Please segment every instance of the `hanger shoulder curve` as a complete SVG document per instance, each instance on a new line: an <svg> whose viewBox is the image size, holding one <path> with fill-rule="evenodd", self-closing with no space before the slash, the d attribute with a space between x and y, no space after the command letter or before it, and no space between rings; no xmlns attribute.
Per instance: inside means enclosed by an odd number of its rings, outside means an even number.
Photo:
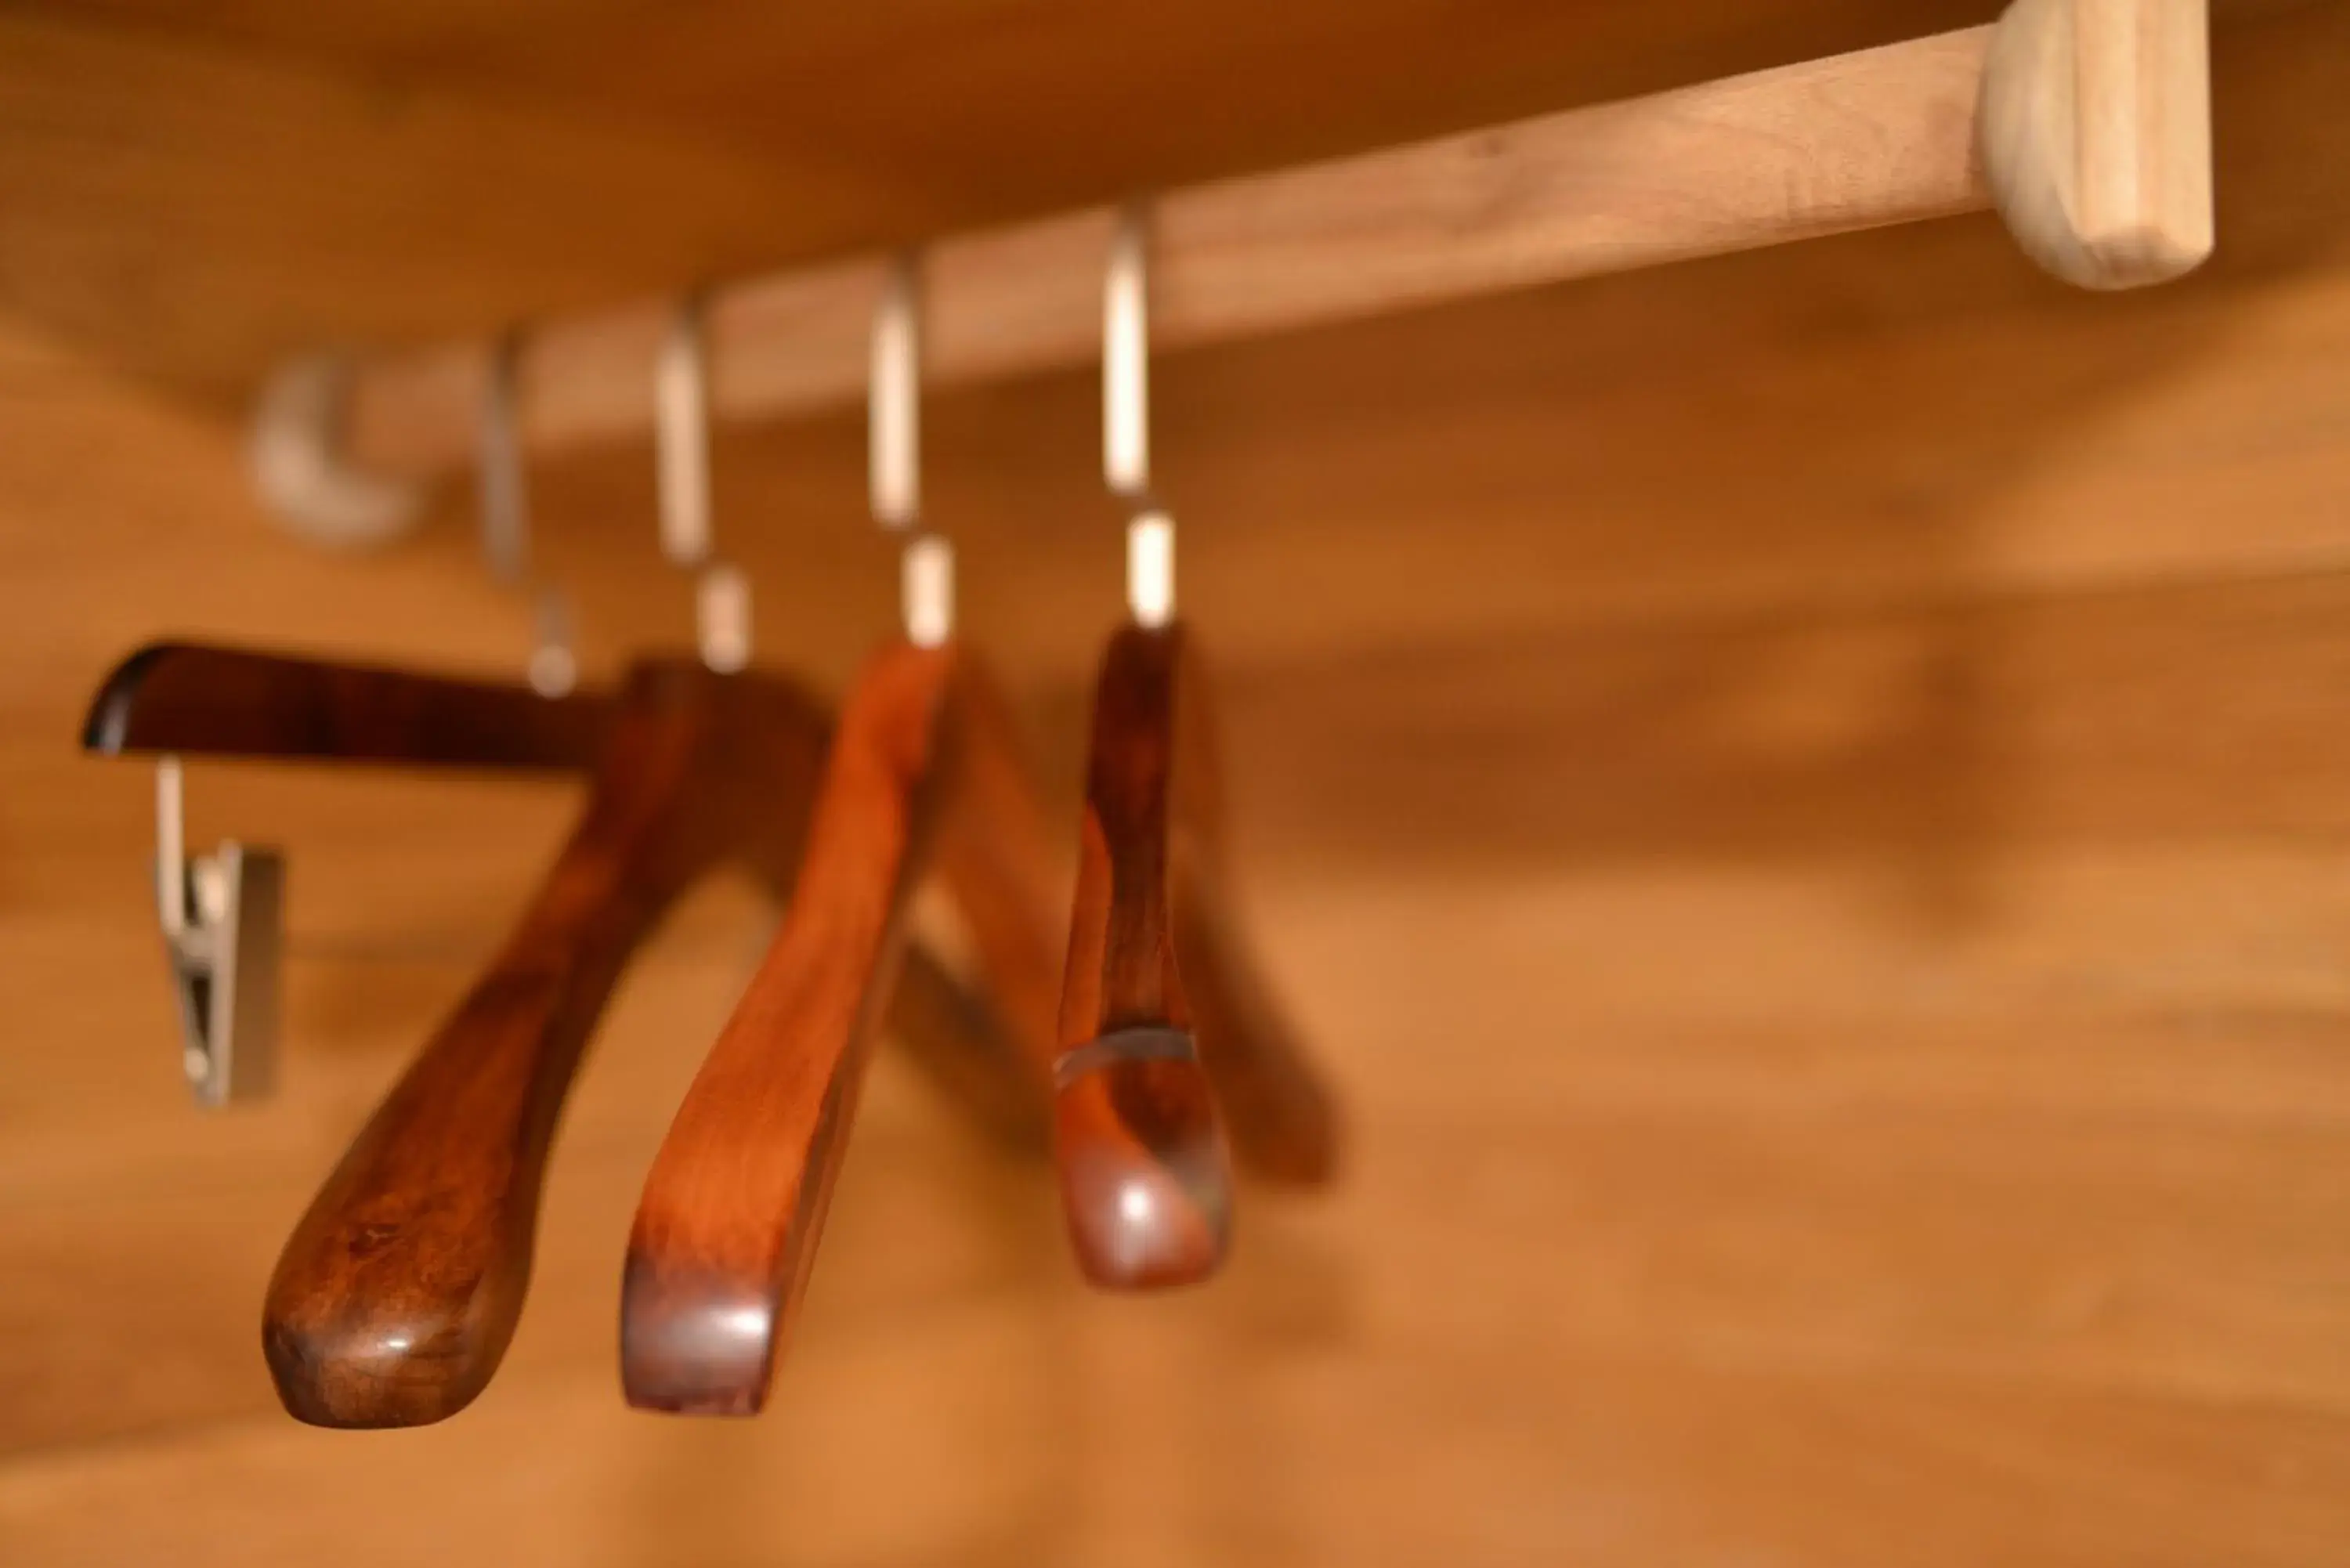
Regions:
<svg viewBox="0 0 2350 1568"><path fill-rule="evenodd" d="M600 757L616 712L612 697L590 692L547 698L525 686L443 677L189 642L151 642L119 663L100 683L82 726L81 747L91 754L169 753L503 769L588 771Z"/></svg>

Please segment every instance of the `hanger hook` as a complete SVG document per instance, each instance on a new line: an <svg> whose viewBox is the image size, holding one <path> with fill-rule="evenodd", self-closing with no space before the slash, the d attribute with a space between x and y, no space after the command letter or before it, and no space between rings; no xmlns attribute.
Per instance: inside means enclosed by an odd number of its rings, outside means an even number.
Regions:
<svg viewBox="0 0 2350 1568"><path fill-rule="evenodd" d="M656 365L655 445L658 468L660 535L664 555L676 566L691 568L706 563L712 550L708 389L703 301L697 291L681 298L665 336Z"/></svg>
<svg viewBox="0 0 2350 1568"><path fill-rule="evenodd" d="M523 345L519 329L510 329L492 345L484 397L480 441L479 506L484 552L493 576L503 583L520 583L526 574L529 551L526 481L519 425L519 362Z"/></svg>
<svg viewBox="0 0 2350 1568"><path fill-rule="evenodd" d="M705 667L722 673L738 672L748 665L753 647L748 578L736 566L712 558L710 403L705 299L699 289L681 298L656 362L655 436L662 549L669 561L695 574L696 648Z"/></svg>
<svg viewBox="0 0 2350 1568"><path fill-rule="evenodd" d="M1127 584L1129 610L1137 623L1149 628L1164 626L1174 618L1174 525L1171 516L1154 500L1150 480L1149 389L1149 211L1139 201L1121 210L1112 239L1104 281L1104 462L1107 484L1128 507Z"/></svg>
<svg viewBox="0 0 2350 1568"><path fill-rule="evenodd" d="M907 639L920 647L940 647L953 634L954 576L951 544L921 524L920 482L920 410L921 346L921 273L918 253L906 252L889 266L876 307L872 331L868 415L868 476L871 511L883 529L907 535L901 565L901 613Z"/></svg>
<svg viewBox="0 0 2350 1568"><path fill-rule="evenodd" d="M525 459L521 432L519 379L524 335L515 327L502 335L492 349L483 402L479 503L484 554L494 579L525 587L534 597L535 643L527 667L531 685L551 698L569 692L577 680L573 617L567 597L557 588L533 581L530 575L530 535Z"/></svg>

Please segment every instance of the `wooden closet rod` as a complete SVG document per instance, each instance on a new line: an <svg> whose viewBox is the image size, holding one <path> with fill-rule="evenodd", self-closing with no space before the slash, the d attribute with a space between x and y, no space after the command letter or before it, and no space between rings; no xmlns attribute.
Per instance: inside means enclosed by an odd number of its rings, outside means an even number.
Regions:
<svg viewBox="0 0 2350 1568"><path fill-rule="evenodd" d="M2204 0L2018 0L2000 23L1336 161L1168 192L1150 202L1153 345L1197 345L1397 310L1438 301L1999 206L2024 248L2057 275L2090 286L2125 286L2177 276L2211 248ZM385 533L418 488L473 462L491 351L474 342L399 354L350 366L328 394L313 373L308 394L265 400L263 485L281 509L337 533L335 504L374 500ZM1115 213L1100 208L933 242L925 247L927 382L952 384L1088 363L1099 355L1102 275ZM706 300L713 414L723 419L770 417L860 401L867 390L869 327L890 258L874 255L796 269L715 289ZM675 305L661 300L534 327L520 363L527 444L547 452L646 431L653 416L654 362Z"/></svg>

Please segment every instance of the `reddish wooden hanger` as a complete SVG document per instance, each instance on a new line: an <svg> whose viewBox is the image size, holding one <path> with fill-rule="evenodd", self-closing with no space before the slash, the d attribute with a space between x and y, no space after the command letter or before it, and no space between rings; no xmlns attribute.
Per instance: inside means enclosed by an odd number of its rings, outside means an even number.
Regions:
<svg viewBox="0 0 2350 1568"><path fill-rule="evenodd" d="M690 1089L648 1178L629 1243L621 1311L623 1386L631 1405L679 1412L748 1414L758 1410L809 1273L859 1091L879 1009L899 960L910 896L934 865L984 958L1011 1033L1025 1048L1036 1105L1045 1104L1062 936L1055 872L1005 707L974 659L951 646L931 649L899 641L871 660L846 701L811 819L808 856L779 934Z"/></svg>
<svg viewBox="0 0 2350 1568"><path fill-rule="evenodd" d="M1097 1282L1125 1286L1190 1283L1214 1272L1229 1244L1231 1190L1217 1110L1229 1117L1243 1165L1261 1178L1297 1186L1325 1183L1336 1169L1337 1139L1334 1104L1300 1048L1240 929L1227 885L1211 704L1182 628L1149 629L1130 623L1113 636L1097 680L1087 765L1076 896L1060 1018L1063 1055L1056 1065L1055 1147L1080 1263Z"/></svg>
<svg viewBox="0 0 2350 1568"><path fill-rule="evenodd" d="M93 750L315 757L462 766L573 767L594 756L593 790L579 823L499 958L409 1069L314 1199L282 1255L265 1308L265 1347L284 1403L298 1417L326 1426L402 1426L442 1419L469 1403L494 1373L518 1318L534 1241L538 1191L559 1110L598 1012L629 956L680 892L724 860L745 862L780 898L790 890L828 728L820 707L800 689L768 676L714 674L687 660L641 662L617 697L545 698L525 690L169 644L126 660L102 689L84 737ZM1014 1135L1034 1125L1037 1104L1031 1070L1002 1044L991 1013L920 952L890 996L890 1023L990 1123Z"/></svg>

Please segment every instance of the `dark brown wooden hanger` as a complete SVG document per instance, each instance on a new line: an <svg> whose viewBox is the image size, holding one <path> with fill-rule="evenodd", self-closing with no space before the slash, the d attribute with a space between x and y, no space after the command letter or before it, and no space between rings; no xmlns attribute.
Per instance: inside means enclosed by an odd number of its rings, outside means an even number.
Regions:
<svg viewBox="0 0 2350 1568"><path fill-rule="evenodd" d="M283 1253L265 1308L265 1350L287 1409L317 1425L372 1427L423 1424L456 1412L485 1386L512 1335L527 1279L541 1180L560 1108L596 1017L628 957L681 891L723 861L744 861L782 898L793 884L828 726L810 696L775 677L714 674L687 660L640 662L618 697L544 698L526 691L174 644L142 651L113 673L94 706L85 739L98 751L321 757L462 766L567 766L596 754L590 799L578 825L499 958L402 1077L314 1200ZM919 952L886 1001L893 1028L993 1126L1015 1136L1034 1127L1038 1105L1032 1067L1004 1046L993 1013Z"/></svg>
<svg viewBox="0 0 2350 1568"><path fill-rule="evenodd" d="M1012 1035L1024 1045L1036 1105L1046 1102L1061 948L1060 888L1006 707L974 659L953 646L928 649L899 641L872 659L847 700L812 816L808 854L781 930L688 1093L648 1178L629 1243L621 1311L623 1388L633 1406L676 1412L748 1415L759 1409L808 1277L858 1096L879 1009L899 960L911 894L935 866L983 958Z"/></svg>
<svg viewBox="0 0 2350 1568"><path fill-rule="evenodd" d="M1064 1053L1056 1068L1055 1147L1080 1264L1096 1282L1122 1286L1185 1284L1212 1273L1228 1247L1232 1190L1217 1110L1228 1116L1244 1167L1266 1179L1303 1186L1326 1182L1336 1168L1338 1139L1334 1103L1299 1046L1236 921L1224 859L1212 704L1188 636L1179 624L1155 629L1128 624L1111 639L1097 680L1088 754L1077 888L1060 1019Z"/></svg>
<svg viewBox="0 0 2350 1568"><path fill-rule="evenodd" d="M163 641L146 645L120 662L102 682L83 725L82 748L95 754L167 753L498 770L586 771L596 765L617 705L609 694L577 692L548 698L525 686L443 678L383 667L332 662L197 643Z"/></svg>

